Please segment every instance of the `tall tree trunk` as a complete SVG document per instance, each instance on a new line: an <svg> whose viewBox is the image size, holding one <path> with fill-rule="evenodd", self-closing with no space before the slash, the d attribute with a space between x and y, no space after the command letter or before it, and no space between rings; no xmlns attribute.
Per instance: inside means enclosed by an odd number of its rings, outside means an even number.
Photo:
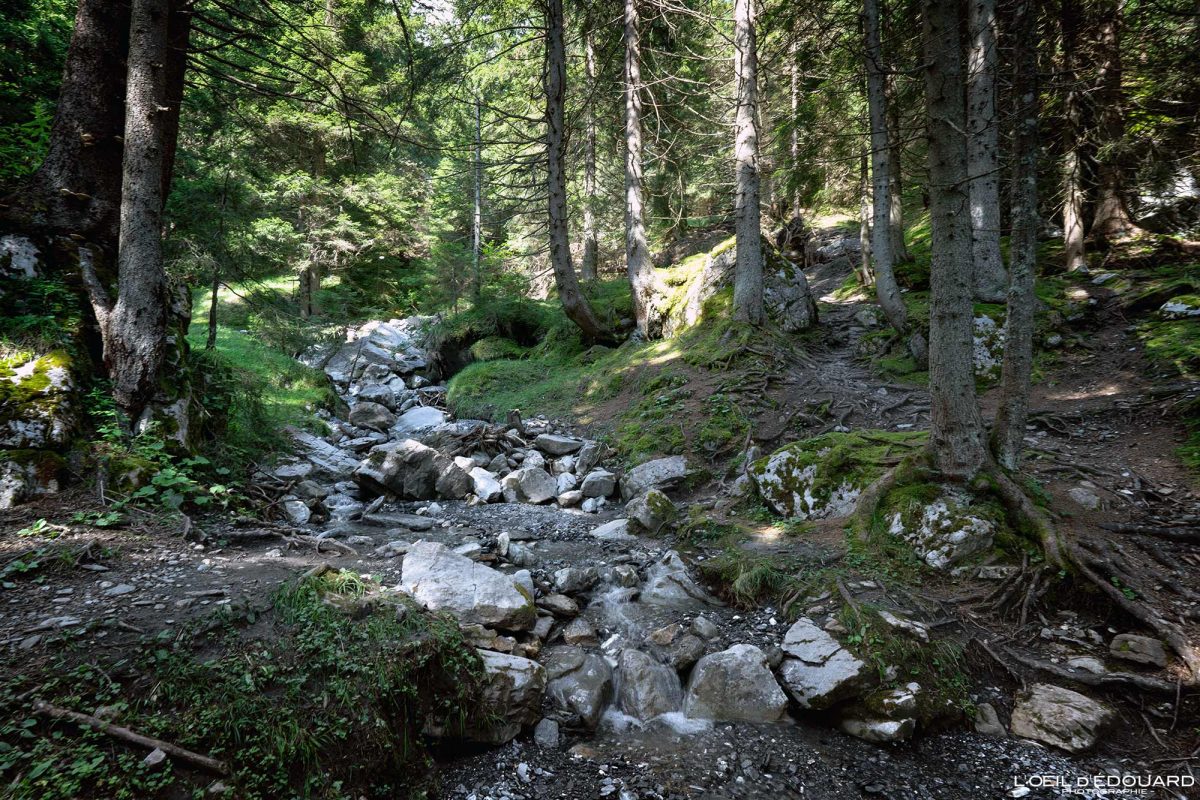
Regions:
<svg viewBox="0 0 1200 800"><path fill-rule="evenodd" d="M610 338L609 332L602 326L581 290L572 263L568 234L566 179L564 164L564 117L566 65L562 0L546 0L545 14L547 45L546 64L543 78L546 101L548 217L549 221L549 258L555 277L557 289L566 314L580 329L586 339L596 341Z"/></svg>
<svg viewBox="0 0 1200 800"><path fill-rule="evenodd" d="M93 275L93 299L104 342L104 354L117 404L135 424L154 395L165 352L167 309L167 289L161 242L164 160L167 152L168 116L179 111L166 106L170 9L166 0L133 0L131 11L118 260L118 291L116 303L109 306L106 296L97 291Z"/></svg>
<svg viewBox="0 0 1200 800"><path fill-rule="evenodd" d="M1080 20L1080 10L1075 0L1062 0L1061 19L1065 93L1063 100L1066 120L1066 150L1063 163L1063 186L1064 200L1062 216L1065 259L1066 271L1086 271L1087 265L1085 248L1083 168L1084 112L1079 72L1078 52Z"/></svg>
<svg viewBox="0 0 1200 800"><path fill-rule="evenodd" d="M1010 245L1010 282L1005 329L1005 345L1001 378L1001 395L992 437L993 450L1000 464L1012 470L1019 465L1027 418L1032 366L1038 219L1037 204L1038 125L1039 110L1038 95L1036 0L1017 0L1013 12L1013 86L1015 123L1013 177L1011 188L1012 230Z"/></svg>
<svg viewBox="0 0 1200 800"><path fill-rule="evenodd" d="M1000 246L999 123L996 104L996 73L998 59L996 33L996 0L968 0L968 29L971 39L968 54L968 161L970 216L972 227L972 258L974 266L974 290L976 298L988 302L997 302L1004 298L1007 283Z"/></svg>
<svg viewBox="0 0 1200 800"><path fill-rule="evenodd" d="M880 36L880 0L864 0L864 24L871 153L872 199L871 251L877 300L889 323L901 337L909 337L909 350L919 364L925 360L926 348L923 338L914 332L910 334L906 308L895 277L892 245L889 174L890 147L886 114L886 88Z"/></svg>
<svg viewBox="0 0 1200 800"><path fill-rule="evenodd" d="M642 146L640 49L637 0L624 0L624 33L625 55L624 61L625 105L625 191L626 195L625 214L626 264L637 328L642 337L647 339L655 334L654 309L657 290L657 282L650 256L644 223Z"/></svg>
<svg viewBox="0 0 1200 800"><path fill-rule="evenodd" d="M107 247L115 247L118 236L122 174L121 169L126 74L125 65L130 25L128 0L81 0L78 6L46 157L37 171L19 189L0 203L5 218L30 230L61 234L76 234Z"/></svg>
<svg viewBox="0 0 1200 800"><path fill-rule="evenodd" d="M214 260L211 277L210 302L207 324L207 338L205 347L208 351L215 349L218 330L218 306L220 282L220 272L217 264Z"/></svg>
<svg viewBox="0 0 1200 800"><path fill-rule="evenodd" d="M889 226L895 263L906 263L912 261L905 239L902 192L903 188L902 169L903 140L900 109L896 89L897 77L894 71L888 74L885 86L887 113L888 139L890 147L888 176L889 196Z"/></svg>
<svg viewBox="0 0 1200 800"><path fill-rule="evenodd" d="M929 449L932 466L948 479L972 479L987 459L982 422L975 392L973 364L971 229L967 188L966 115L964 105L965 87L960 55L960 13L958 0L923 0L928 128L928 156L932 242L929 369L932 406Z"/></svg>
<svg viewBox="0 0 1200 800"><path fill-rule="evenodd" d="M481 297L483 283L481 257L482 253L482 194L483 172L481 134L481 98L476 95L475 102L474 153L473 175L474 183L474 203L472 229L472 263L473 267L472 284L473 298L477 300Z"/></svg>
<svg viewBox="0 0 1200 800"><path fill-rule="evenodd" d="M757 112L757 58L755 34L754 0L735 0L734 65L737 98L735 144L735 213L736 261L733 304L735 319L755 325L761 324L764 317L763 294L763 262L759 192Z"/></svg>
<svg viewBox="0 0 1200 800"><path fill-rule="evenodd" d="M792 34L793 38L789 48L789 70L790 84L789 89L790 111L790 136L789 149L792 187L789 220L799 215L801 206L800 185L798 178L800 153L798 132L799 124L799 101L800 93L799 64L799 33L793 29Z"/></svg>
<svg viewBox="0 0 1200 800"><path fill-rule="evenodd" d="M873 282L872 270L871 221L873 211L871 205L871 193L869 163L869 155L865 150L860 157L860 249L859 282L865 288L870 287Z"/></svg>
<svg viewBox="0 0 1200 800"><path fill-rule="evenodd" d="M597 279L598 260L598 239L595 215L597 131L594 97L587 103L585 127L585 151L583 228L584 240L581 267L581 278L586 281L593 281ZM586 79L589 93L594 95L597 80L593 23L589 18L584 38Z"/></svg>
<svg viewBox="0 0 1200 800"><path fill-rule="evenodd" d="M1140 230L1128 210L1126 180L1123 159L1125 128L1125 98L1122 86L1123 74L1120 40L1125 0L1107 0L1101 4L1102 14L1099 24L1097 47L1098 65L1098 82L1096 100L1099 111L1099 131L1101 142L1097 167L1098 196L1091 229L1092 236L1101 243L1122 239Z"/></svg>

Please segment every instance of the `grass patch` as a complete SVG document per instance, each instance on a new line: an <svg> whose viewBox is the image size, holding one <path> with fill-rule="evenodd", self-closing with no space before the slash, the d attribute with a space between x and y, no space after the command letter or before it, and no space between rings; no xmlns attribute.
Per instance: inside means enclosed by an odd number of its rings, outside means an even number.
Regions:
<svg viewBox="0 0 1200 800"><path fill-rule="evenodd" d="M41 674L22 676L0 688L0 776L12 798L176 797L202 791L210 778L199 784L170 764L153 770L140 764L144 755L98 733L30 717L20 696L31 689L59 706L91 712L99 706L109 706L120 724L226 761L234 774L226 781L238 798L292 797L325 798L425 796L432 784L429 756L421 732L428 724L459 731L470 717L483 681L482 665L451 618L426 613L394 595L381 595L376 584L349 573L332 571L287 586L276 595L273 609L263 615L248 609L227 613L200 631L153 643L115 669L53 665Z"/></svg>

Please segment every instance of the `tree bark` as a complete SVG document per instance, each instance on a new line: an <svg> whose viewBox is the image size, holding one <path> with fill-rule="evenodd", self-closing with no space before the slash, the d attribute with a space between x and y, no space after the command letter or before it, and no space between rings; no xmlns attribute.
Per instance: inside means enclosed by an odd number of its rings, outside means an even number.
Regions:
<svg viewBox="0 0 1200 800"><path fill-rule="evenodd" d="M859 282L865 288L869 287L874 283L871 268L872 258L871 233L871 219L872 215L869 160L869 155L864 151L860 158L860 251Z"/></svg>
<svg viewBox="0 0 1200 800"><path fill-rule="evenodd" d="M1067 145L1063 163L1063 182L1064 200L1062 218L1066 271L1087 271L1085 247L1083 169L1082 143L1085 135L1083 100L1079 84L1078 41L1080 11L1074 0L1063 0L1061 19L1065 93L1063 100L1065 112Z"/></svg>
<svg viewBox="0 0 1200 800"><path fill-rule="evenodd" d="M624 8L625 80L625 198L626 269L630 285L637 330L643 338L648 339L655 334L655 298L657 294L657 282L650 256L644 222L642 146L640 48L637 0L625 0Z"/></svg>
<svg viewBox="0 0 1200 800"><path fill-rule="evenodd" d="M908 250L905 239L902 192L903 188L902 167L903 141L900 108L896 90L896 76L894 71L889 73L885 85L887 112L888 138L890 147L888 176L889 196L889 226L892 242L892 250L896 264L911 262L912 258Z"/></svg>
<svg viewBox="0 0 1200 800"><path fill-rule="evenodd" d="M586 281L596 281L598 272L598 239L595 215L597 131L594 98L587 104L585 126L585 150L583 228L584 238L581 268L581 278ZM584 38L585 52L585 66L588 90L594 94L597 80L593 23L589 18Z"/></svg>
<svg viewBox="0 0 1200 800"><path fill-rule="evenodd" d="M1013 146L1013 171L1011 191L1012 226L1004 356L1002 365L1000 401L992 434L992 449L999 463L1007 469L1016 469L1020 461L1028 412L1033 345L1038 218L1037 174L1039 142L1039 90L1038 86L1036 0L1017 0L1013 9L1013 85L1015 126Z"/></svg>
<svg viewBox="0 0 1200 800"><path fill-rule="evenodd" d="M929 448L931 467L951 480L969 480L980 470L987 458L980 412L976 398L973 365L971 230L967 184L965 89L960 54L960 13L958 0L923 0L926 74L926 102L928 121L928 158L932 239L929 372L932 406Z"/></svg>
<svg viewBox="0 0 1200 800"><path fill-rule="evenodd" d="M170 8L166 0L133 0L131 9L118 261L118 293L116 303L109 309L103 302L97 312L104 343L104 358L112 382L114 399L134 424L155 393L165 350L168 297L161 242L164 173L170 113L179 113L166 105L168 72Z"/></svg>
<svg viewBox="0 0 1200 800"><path fill-rule="evenodd" d="M879 0L864 0L865 61L870 129L872 193L871 255L874 266L874 278L877 300L891 326L903 337L909 334L907 311L895 277L892 244L890 200L890 149L886 112L886 87L880 35L881 24ZM921 362L924 351L923 341L915 348L910 342L910 349L917 360Z"/></svg>
<svg viewBox="0 0 1200 800"><path fill-rule="evenodd" d="M798 134L800 85L799 70L799 33L793 29L792 34L793 38L789 48L789 75L790 81L789 90L790 112L790 136L789 149L792 187L791 198L791 207L785 219L789 220L799 215L801 206L800 183L798 179L800 151Z"/></svg>
<svg viewBox="0 0 1200 800"><path fill-rule="evenodd" d="M38 169L19 190L3 200L5 218L30 231L79 235L108 248L115 247L118 236L122 174L121 169L126 74L125 65L130 25L129 2L120 0L81 0L78 6L46 157Z"/></svg>
<svg viewBox="0 0 1200 800"><path fill-rule="evenodd" d="M968 30L971 38L968 56L968 112L967 127L969 191L975 298L987 302L998 302L1004 298L1007 282L1000 247L999 122L997 113L996 92L997 49L995 0L968 0Z"/></svg>
<svg viewBox="0 0 1200 800"><path fill-rule="evenodd" d="M211 350L215 349L218 329L218 305L220 282L220 275L218 267L214 261L212 270L210 302L207 324L207 338L205 348Z"/></svg>
<svg viewBox="0 0 1200 800"><path fill-rule="evenodd" d="M481 132L481 100L477 95L475 101L474 152L473 174L474 186L474 202L472 228L472 290L474 299L478 300L481 296L483 283L481 259L482 253L482 192L483 174Z"/></svg>
<svg viewBox="0 0 1200 800"><path fill-rule="evenodd" d="M759 192L757 111L757 58L755 34L754 0L735 0L734 67L737 97L735 143L735 213L736 261L733 304L735 319L754 325L760 325L764 318L763 293L763 262Z"/></svg>
<svg viewBox="0 0 1200 800"><path fill-rule="evenodd" d="M545 11L547 46L546 62L543 79L546 100L548 213L549 225L549 258L555 277L558 293L566 314L580 329L586 339L592 341L611 339L611 335L601 324L580 288L572 263L568 234L566 179L564 164L564 117L566 65L562 0L546 0Z"/></svg>
<svg viewBox="0 0 1200 800"><path fill-rule="evenodd" d="M1102 243L1119 240L1140 231L1128 209L1125 169L1122 162L1125 131L1125 98L1122 86L1123 68L1120 47L1120 39L1125 0L1109 0L1102 4L1103 10L1099 25L1097 46L1098 64L1098 82L1096 99L1099 110L1099 132L1101 139L1097 168L1098 196L1091 229L1093 238Z"/></svg>

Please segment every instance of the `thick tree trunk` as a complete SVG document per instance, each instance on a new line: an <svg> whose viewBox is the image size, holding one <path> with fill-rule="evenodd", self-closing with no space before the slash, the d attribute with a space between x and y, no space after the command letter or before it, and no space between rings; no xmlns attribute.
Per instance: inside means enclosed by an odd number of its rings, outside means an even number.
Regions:
<svg viewBox="0 0 1200 800"><path fill-rule="evenodd" d="M658 284L650 257L644 222L642 146L640 49L637 0L625 0L624 12L625 76L625 191L626 197L625 214L626 264L638 333L646 340L657 333L655 306Z"/></svg>
<svg viewBox="0 0 1200 800"><path fill-rule="evenodd" d="M928 158L932 239L929 370L932 405L929 451L933 468L950 479L968 480L975 475L987 460L983 427L976 397L973 364L971 229L967 188L967 151L963 133L966 124L964 75L960 61L960 14L958 0L923 0L926 55L926 98L928 121Z"/></svg>
<svg viewBox="0 0 1200 800"><path fill-rule="evenodd" d="M595 214L597 131L594 97L587 105L585 127L585 150L583 228L584 240L581 267L581 278L586 281L593 281L597 280L598 260L598 239ZM597 80L593 24L589 19L584 39L585 51L585 66L588 91L594 94Z"/></svg>
<svg viewBox="0 0 1200 800"><path fill-rule="evenodd" d="M761 324L764 317L763 294L763 262L759 192L757 112L757 56L755 35L754 0L735 0L734 67L737 97L735 143L735 213L736 261L733 304L735 319L754 325Z"/></svg>
<svg viewBox="0 0 1200 800"><path fill-rule="evenodd" d="M902 192L903 188L902 169L903 141L899 101L896 95L896 76L894 72L889 74L885 86L887 110L888 139L890 147L888 176L889 196L889 226L895 263L906 263L912 261L905 239Z"/></svg>
<svg viewBox="0 0 1200 800"><path fill-rule="evenodd" d="M986 302L999 302L1004 298L1007 282L1000 247L999 124L996 103L996 73L998 60L996 34L996 0L968 0L968 30L971 38L968 54L968 162L970 210L975 297Z"/></svg>
<svg viewBox="0 0 1200 800"><path fill-rule="evenodd" d="M868 153L864 151L860 158L860 251L859 282L864 288L872 286L873 281L872 271L871 222L872 215L869 158Z"/></svg>
<svg viewBox="0 0 1200 800"><path fill-rule="evenodd" d="M1011 191L1012 223L1008 296L1000 400L992 436L993 451L1000 464L1009 469L1016 469L1020 461L1028 412L1033 345L1038 218L1037 202L1038 128L1039 121L1036 0L1017 0L1013 10L1013 85L1015 126L1013 148L1013 173Z"/></svg>
<svg viewBox="0 0 1200 800"><path fill-rule="evenodd" d="M874 279L877 299L890 325L903 337L910 334L906 308L895 277L890 204L890 148L886 112L886 82L880 38L880 8L878 0L864 0L864 24L871 154L872 198L871 253L874 269ZM909 348L916 360L922 362L925 356L924 339L915 334L910 337Z"/></svg>
<svg viewBox="0 0 1200 800"><path fill-rule="evenodd" d="M1108 0L1102 4L1103 14L1099 26L1097 46L1098 64L1098 82L1096 100L1099 110L1099 130L1101 145L1097 168L1098 196L1091 229L1092 236L1101 243L1115 241L1140 231L1128 209L1125 171L1122 163L1125 131L1125 99L1122 86L1123 68L1120 50L1120 39L1125 0Z"/></svg>
<svg viewBox="0 0 1200 800"><path fill-rule="evenodd" d="M587 340L610 339L610 333L602 326L581 290L572 263L568 234L566 179L564 164L564 117L566 65L562 0L546 0L545 12L546 18L547 55L544 76L544 88L546 100L548 217L549 221L549 258L555 277L557 289L566 314L580 329Z"/></svg>
<svg viewBox="0 0 1200 800"><path fill-rule="evenodd" d="M472 228L472 262L473 266L472 289L474 299L478 300L482 293L483 280L481 259L482 255L482 194L483 172L481 134L481 99L477 96L475 100L474 157L473 169L474 189L474 202Z"/></svg>
<svg viewBox="0 0 1200 800"><path fill-rule="evenodd" d="M110 248L115 247L118 235L122 175L121 168L126 73L125 64L130 24L128 0L81 0L78 6L71 42L66 58L62 84L45 160L24 186L0 203L4 218L26 229L54 234L76 234Z"/></svg>
<svg viewBox="0 0 1200 800"><path fill-rule="evenodd" d="M1063 0L1061 20L1065 94L1063 100L1067 125L1066 134L1067 141L1063 164L1063 186L1064 200L1062 216L1066 271L1086 271L1087 267L1085 248L1083 168L1084 110L1078 71L1078 55L1079 9L1074 0Z"/></svg>
<svg viewBox="0 0 1200 800"><path fill-rule="evenodd" d="M104 345L104 356L117 404L135 424L155 393L165 351L168 300L161 242L164 174L169 116L179 110L167 107L170 8L166 0L133 0L130 23L118 261L118 293L115 305L94 294Z"/></svg>

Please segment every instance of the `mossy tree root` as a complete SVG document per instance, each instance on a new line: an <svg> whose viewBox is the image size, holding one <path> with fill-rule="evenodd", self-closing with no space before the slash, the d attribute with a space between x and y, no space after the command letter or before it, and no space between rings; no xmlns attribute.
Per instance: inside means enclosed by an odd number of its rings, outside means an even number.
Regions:
<svg viewBox="0 0 1200 800"><path fill-rule="evenodd" d="M925 461L923 450L907 456L866 487L860 494L851 517L851 529L862 542L869 538L875 516L882 502L892 490L900 486L929 480L934 475Z"/></svg>

